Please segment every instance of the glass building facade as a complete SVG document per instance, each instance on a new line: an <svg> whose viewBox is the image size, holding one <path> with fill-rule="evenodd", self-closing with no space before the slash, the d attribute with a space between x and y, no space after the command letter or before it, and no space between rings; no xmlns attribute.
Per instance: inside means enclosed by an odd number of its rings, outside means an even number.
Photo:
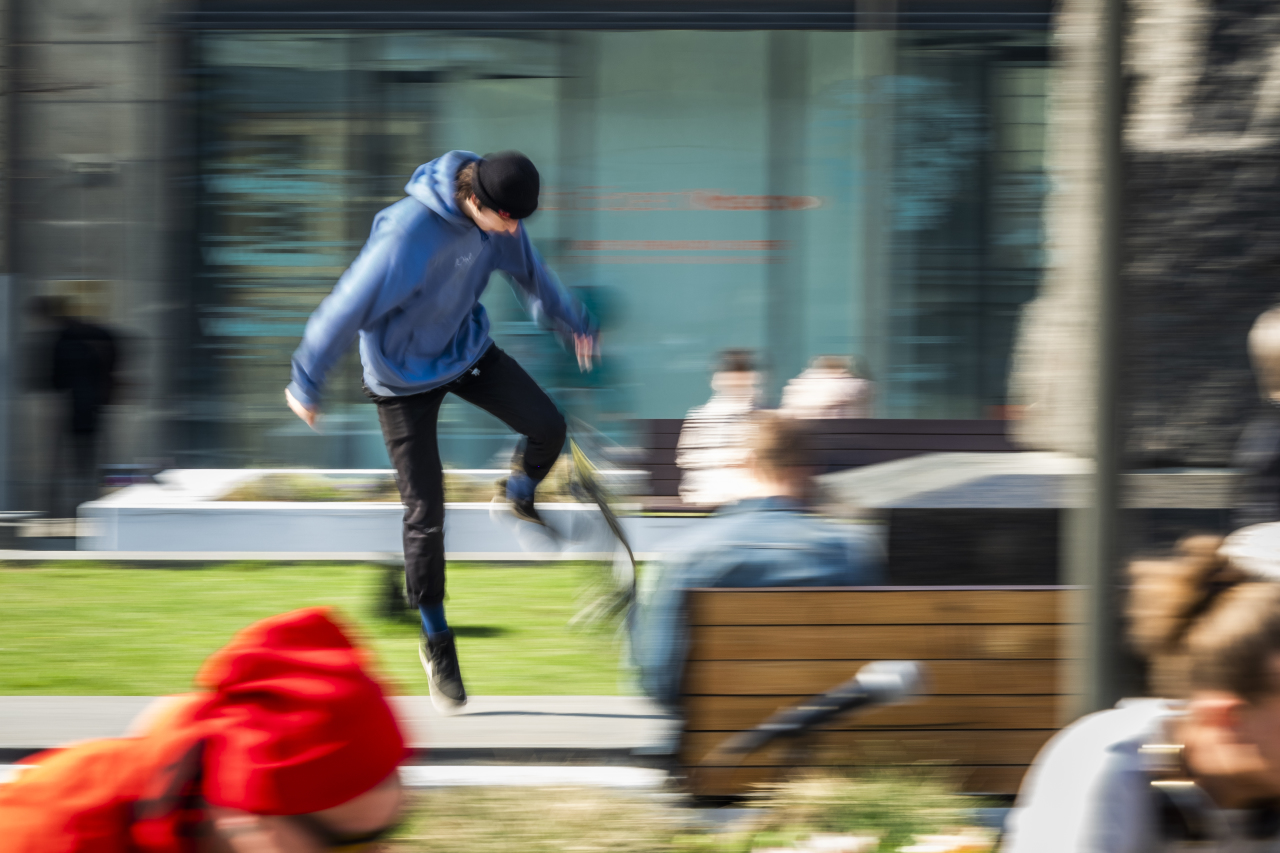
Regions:
<svg viewBox="0 0 1280 853"><path fill-rule="evenodd" d="M721 348L744 347L756 351L772 397L817 354L853 355L877 384L877 417L991 418L1004 403L1010 349L1021 306L1035 295L1043 263L1041 223L1047 59L1044 31L707 31L208 30L191 39L197 141L193 348L189 364L189 465L303 464L375 468L386 464L373 406L363 398L355 349L329 381L326 434L314 437L281 403L291 356L308 316L361 248L375 211L398 200L414 168L450 149L525 151L544 179L542 207L526 226L550 267L599 315L605 357L598 370L583 375L549 335L534 326L505 282L494 280L485 297L495 336L570 411L627 443L643 419L680 417L707 398L709 373ZM486 466L510 439L498 422L458 401L442 409L442 454L457 467Z"/></svg>

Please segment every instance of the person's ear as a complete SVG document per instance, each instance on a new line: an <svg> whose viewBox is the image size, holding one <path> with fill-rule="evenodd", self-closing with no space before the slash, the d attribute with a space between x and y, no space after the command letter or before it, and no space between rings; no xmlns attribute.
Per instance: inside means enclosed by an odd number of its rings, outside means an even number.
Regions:
<svg viewBox="0 0 1280 853"><path fill-rule="evenodd" d="M1187 706L1192 721L1200 725L1236 733L1240 730L1242 712L1246 703L1240 696L1225 691L1205 691L1196 695Z"/></svg>

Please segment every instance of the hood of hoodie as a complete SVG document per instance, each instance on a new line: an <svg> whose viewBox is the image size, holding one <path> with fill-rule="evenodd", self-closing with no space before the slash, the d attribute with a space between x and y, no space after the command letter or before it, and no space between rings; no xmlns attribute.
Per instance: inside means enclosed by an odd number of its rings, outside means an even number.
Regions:
<svg viewBox="0 0 1280 853"><path fill-rule="evenodd" d="M418 167L405 187L405 192L451 223L458 225L468 225L472 222L458 207L454 197L457 171L468 163L482 158L473 152L454 150Z"/></svg>

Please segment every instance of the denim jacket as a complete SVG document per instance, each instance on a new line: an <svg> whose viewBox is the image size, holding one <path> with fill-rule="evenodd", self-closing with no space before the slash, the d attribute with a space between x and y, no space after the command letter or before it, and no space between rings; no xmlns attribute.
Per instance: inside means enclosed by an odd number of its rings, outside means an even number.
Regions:
<svg viewBox="0 0 1280 853"><path fill-rule="evenodd" d="M808 586L862 586L882 583L883 552L877 540L865 527L828 521L804 512L800 504L785 497L745 500L720 510L683 538L661 562L647 565L641 579L638 607L631 625L631 649L642 687L649 696L669 707L678 701L688 641L685 595L687 589Z"/></svg>

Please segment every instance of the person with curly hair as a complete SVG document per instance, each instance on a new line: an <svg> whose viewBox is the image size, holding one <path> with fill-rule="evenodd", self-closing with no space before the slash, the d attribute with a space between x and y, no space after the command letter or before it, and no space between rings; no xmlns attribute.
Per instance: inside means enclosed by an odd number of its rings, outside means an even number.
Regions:
<svg viewBox="0 0 1280 853"><path fill-rule="evenodd" d="M1202 535L1185 539L1172 559L1135 561L1130 567L1133 583L1128 608L1130 641L1149 661L1152 687L1163 698L1125 701L1113 709L1091 714L1071 724L1047 744L1026 776L1008 827L1006 853L1132 853L1173 850L1236 851L1280 850L1280 582L1280 525L1270 524L1241 529L1226 539Z"/></svg>

